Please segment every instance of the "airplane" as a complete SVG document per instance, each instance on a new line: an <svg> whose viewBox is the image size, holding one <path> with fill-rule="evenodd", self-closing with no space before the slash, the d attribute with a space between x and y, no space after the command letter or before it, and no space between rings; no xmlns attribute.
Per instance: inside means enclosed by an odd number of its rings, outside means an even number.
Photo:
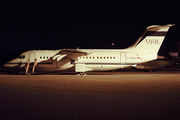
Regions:
<svg viewBox="0 0 180 120"><path fill-rule="evenodd" d="M135 67L139 64L144 63L150 61L156 60L158 55L157 54L159 50L170 27L174 26L176 24L169 24L165 25L152 25L146 28L143 34L137 40L133 45L127 48L123 49L78 49L80 48L74 49L70 49L48 50L33 50L27 51L22 53L19 57L7 62L3 66L6 70L7 71L23 71L27 74L31 73L32 74L40 72L53 72L58 71L71 70L75 72L79 75L85 75L86 72L91 71L106 71L120 69L128 67Z"/></svg>

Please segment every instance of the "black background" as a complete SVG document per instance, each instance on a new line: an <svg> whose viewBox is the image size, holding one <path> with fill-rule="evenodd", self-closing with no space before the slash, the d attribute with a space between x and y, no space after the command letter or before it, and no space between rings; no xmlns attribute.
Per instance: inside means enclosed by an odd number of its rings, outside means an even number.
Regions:
<svg viewBox="0 0 180 120"><path fill-rule="evenodd" d="M176 42L180 42L180 28L178 3L171 1L140 1L142 0L136 1L109 2L105 1L77 1L53 2L37 2L27 1L23 3L12 2L8 3L2 3L0 7L0 52L1 56L0 65L9 60L19 56L23 52L29 50L53 50L65 48L72 48L76 49L77 47L87 49L109 49L107 48L115 49L126 48L133 44L142 33L149 25L153 25L176 24L175 26L171 27L161 48L159 54L164 52L171 51L177 51ZM112 46L112 42L114 45Z"/></svg>

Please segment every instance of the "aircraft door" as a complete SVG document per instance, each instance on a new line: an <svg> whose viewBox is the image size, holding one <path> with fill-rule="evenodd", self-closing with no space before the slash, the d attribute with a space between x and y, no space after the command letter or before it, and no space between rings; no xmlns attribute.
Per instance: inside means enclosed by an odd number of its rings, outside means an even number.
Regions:
<svg viewBox="0 0 180 120"><path fill-rule="evenodd" d="M120 53L120 62L121 64L125 64L126 62L126 53Z"/></svg>
<svg viewBox="0 0 180 120"><path fill-rule="evenodd" d="M29 62L34 62L35 60L35 54L36 53L32 52L30 53L29 54Z"/></svg>

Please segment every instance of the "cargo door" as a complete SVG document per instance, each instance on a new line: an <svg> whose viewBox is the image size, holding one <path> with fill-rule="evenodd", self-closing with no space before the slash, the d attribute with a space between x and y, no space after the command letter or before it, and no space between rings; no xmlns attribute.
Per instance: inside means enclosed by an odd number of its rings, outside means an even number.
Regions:
<svg viewBox="0 0 180 120"><path fill-rule="evenodd" d="M125 64L126 62L126 53L120 53L120 62L121 64Z"/></svg>

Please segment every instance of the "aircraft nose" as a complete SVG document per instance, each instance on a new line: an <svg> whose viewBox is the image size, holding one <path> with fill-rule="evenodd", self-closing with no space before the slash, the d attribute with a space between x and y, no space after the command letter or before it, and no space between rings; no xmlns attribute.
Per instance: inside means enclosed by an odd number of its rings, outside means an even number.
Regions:
<svg viewBox="0 0 180 120"><path fill-rule="evenodd" d="M7 62L2 66L6 68L14 67L18 65L16 61L17 60L12 60Z"/></svg>
<svg viewBox="0 0 180 120"><path fill-rule="evenodd" d="M3 64L3 67L7 67L8 66L5 62L5 64Z"/></svg>
<svg viewBox="0 0 180 120"><path fill-rule="evenodd" d="M7 62L8 63L6 63L2 66L6 68L13 67L15 66L15 64L11 64Z"/></svg>

